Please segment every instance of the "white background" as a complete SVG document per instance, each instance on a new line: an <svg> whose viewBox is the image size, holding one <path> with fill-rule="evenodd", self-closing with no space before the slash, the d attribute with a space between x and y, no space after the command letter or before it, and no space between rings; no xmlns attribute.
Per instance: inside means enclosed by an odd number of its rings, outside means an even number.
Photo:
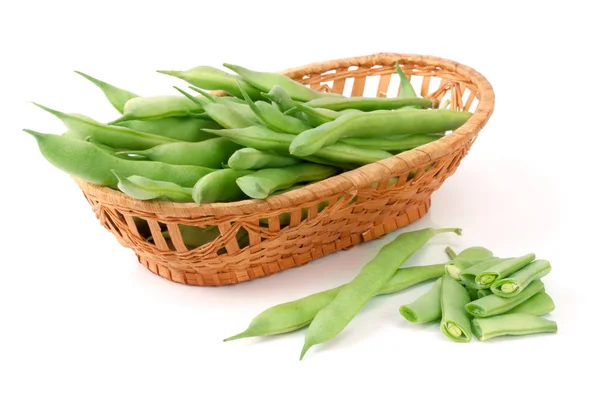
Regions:
<svg viewBox="0 0 600 400"><path fill-rule="evenodd" d="M583 395L597 385L591 367L598 358L598 204L597 187L598 105L597 20L590 1L542 2L427 1L327 2L323 1L283 2L118 2L18 1L0 6L2 143L1 162L0 399L67 399L308 398L380 397L465 399L469 397L515 399L547 395ZM549 316L558 322L559 334L456 344L443 337L438 326L411 326L399 316L398 307L427 290L428 284L371 301L337 339L312 349L299 363L304 331L273 338L222 343L221 339L244 329L253 316L267 307L346 282L396 234L316 261L308 266L236 286L215 288L187 287L159 278L138 265L134 256L101 227L74 182L41 158L33 139L20 130L25 127L58 134L64 130L59 121L28 103L32 100L63 111L83 113L104 121L116 117L97 89L71 71L77 69L144 95L173 93L174 79L154 73L155 69L183 69L202 64L217 66L226 61L259 70L277 70L312 62L378 52L431 54L459 61L482 72L495 88L497 109L459 169L433 197L431 213L409 229L433 226L462 226L464 237L439 236L407 264L442 262L444 247L488 246L503 257L532 252L551 261L554 270L544 281L558 308Z"/></svg>

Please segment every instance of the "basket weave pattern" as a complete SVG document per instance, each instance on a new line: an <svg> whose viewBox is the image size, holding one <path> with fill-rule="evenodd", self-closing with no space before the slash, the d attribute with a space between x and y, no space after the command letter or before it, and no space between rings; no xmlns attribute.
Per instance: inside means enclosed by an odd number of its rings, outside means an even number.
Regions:
<svg viewBox="0 0 600 400"><path fill-rule="evenodd" d="M420 219L429 210L431 194L454 172L494 110L494 95L491 85L476 71L455 62L435 57L383 53L374 55L323 62L282 71L287 75L317 90L356 95L396 97L398 90L394 65L397 60L409 78L421 96L448 102L451 109L473 111L474 115L460 128L433 142L389 158L265 200L247 200L231 203L217 203L198 206L194 204L136 200L117 191L75 179L102 225L113 233L121 244L134 250L140 262L152 272L172 281L193 285L223 285L239 283L305 264L318 257L377 238ZM220 234L215 240L199 247L188 249L182 239L179 224L202 227L217 226ZM152 240L138 230L137 221L146 220ZM241 249L237 237L242 228L248 239ZM283 213L289 223L279 224ZM169 232L166 240L162 232Z"/></svg>

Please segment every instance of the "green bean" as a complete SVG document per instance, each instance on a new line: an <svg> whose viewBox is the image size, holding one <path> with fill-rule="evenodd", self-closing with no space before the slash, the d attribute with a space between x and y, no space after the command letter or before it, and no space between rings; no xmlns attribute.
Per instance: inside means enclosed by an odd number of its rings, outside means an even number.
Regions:
<svg viewBox="0 0 600 400"><path fill-rule="evenodd" d="M445 136L443 133L439 134L416 134L402 135L379 138L371 138L355 137L342 139L338 142L365 148L371 148L389 151L403 151L412 149L437 140Z"/></svg>
<svg viewBox="0 0 600 400"><path fill-rule="evenodd" d="M192 196L194 201L197 205L208 203L235 201L240 200L245 198L244 192L240 188L235 180L240 178L255 171L244 170L222 169L210 173L201 178L195 185L193 189Z"/></svg>
<svg viewBox="0 0 600 400"><path fill-rule="evenodd" d="M302 161L296 158L290 157L267 151L263 151L250 148L242 148L232 154L227 163L230 168L237 170L256 170L266 168L274 168L285 167L301 163Z"/></svg>
<svg viewBox="0 0 600 400"><path fill-rule="evenodd" d="M112 85L108 83L95 78L82 72L78 71L73 71L76 73L87 79L101 89L105 96L114 108L122 114L124 110L124 106L127 101L133 98L140 97L136 94Z"/></svg>
<svg viewBox="0 0 600 400"><path fill-rule="evenodd" d="M68 129L64 132L62 134L63 137L67 137L73 139L81 140L85 140L90 137L90 136L86 134L86 132L78 130L74 130Z"/></svg>
<svg viewBox="0 0 600 400"><path fill-rule="evenodd" d="M204 108L197 103L192 101L185 97L170 95L163 96L141 97L132 98L125 104L123 115L111 123L114 124L130 120L143 120L158 119L168 117L196 116L204 111Z"/></svg>
<svg viewBox="0 0 600 400"><path fill-rule="evenodd" d="M442 315L441 304L441 290L442 278L439 278L428 292L418 298L410 304L402 305L399 309L400 314L408 321L412 323L423 323L440 320Z"/></svg>
<svg viewBox="0 0 600 400"><path fill-rule="evenodd" d="M467 286L464 286L471 301L477 300L479 298L478 291L474 289Z"/></svg>
<svg viewBox="0 0 600 400"><path fill-rule="evenodd" d="M234 103L226 100L222 97L214 96L197 88L192 87L190 88L201 93L207 100L200 100L196 97L191 95L179 88L175 87L175 89L194 102L198 102L199 106L205 101L208 103L202 105L205 111L212 119L216 121L222 126L226 128L236 128L250 126L260 122L247 104ZM224 106L228 111L224 113L223 108Z"/></svg>
<svg viewBox="0 0 600 400"><path fill-rule="evenodd" d="M146 120L132 120L120 122L112 125L122 126L137 131L158 135L181 141L196 142L216 137L201 130L204 129L219 129L220 125L216 121L190 117L167 117L165 118Z"/></svg>
<svg viewBox="0 0 600 400"><path fill-rule="evenodd" d="M480 298L488 296L492 294L492 291L488 289L481 289L477 290L477 298Z"/></svg>
<svg viewBox="0 0 600 400"><path fill-rule="evenodd" d="M185 71L159 70L156 72L176 77L202 89L213 90L222 90L230 94L239 98L243 98L238 86L238 82L252 99L261 99L261 92L246 82L239 76L231 74L214 67L206 66L198 66Z"/></svg>
<svg viewBox="0 0 600 400"><path fill-rule="evenodd" d="M192 187L200 178L214 169L194 166L175 166L157 162L128 160L112 156L91 143L58 135L46 134L26 129L24 131L32 135L36 140L41 153L50 163L60 170L94 184L116 188L118 180L111 170L115 171L122 176L130 176L137 175L159 181L169 181L184 187Z"/></svg>
<svg viewBox="0 0 600 400"><path fill-rule="evenodd" d="M331 289L316 293L300 299L270 307L256 316L250 323L247 329L243 332L225 339L227 341L250 337L274 335L294 331L309 325L319 311L332 301L345 284ZM380 290L376 295L384 295L398 292L422 282L437 278L444 273L443 264L403 268L395 271L394 275Z"/></svg>
<svg viewBox="0 0 600 400"><path fill-rule="evenodd" d="M551 266L547 260L536 260L527 265L514 273L502 279L496 280L491 287L491 291L495 294L502 297L511 297L518 294L534 280L542 278L550 272Z"/></svg>
<svg viewBox="0 0 600 400"><path fill-rule="evenodd" d="M141 156L153 161L157 161L174 165L193 165L218 169L224 164L235 151L241 148L241 146L225 138L218 137L199 142L177 142L164 144L147 149L148 150L134 151L129 150L116 153L118 154L127 154Z"/></svg>
<svg viewBox="0 0 600 400"><path fill-rule="evenodd" d="M268 93L262 93L262 95L273 103L277 104L282 112L285 112L295 107L294 101L285 90L280 85L274 85Z"/></svg>
<svg viewBox="0 0 600 400"><path fill-rule="evenodd" d="M91 136L89 136L84 139L85 141L93 144L97 147L109 154L115 157L117 150L98 141Z"/></svg>
<svg viewBox="0 0 600 400"><path fill-rule="evenodd" d="M539 292L524 302L509 310L504 314L519 313L525 313L535 315L543 315L549 313L555 309L554 303L551 297L545 292Z"/></svg>
<svg viewBox="0 0 600 400"><path fill-rule="evenodd" d="M520 293L514 297L506 298L500 297L494 294L476 300L466 305L465 308L469 313L477 317L487 317L504 313L525 301L544 289L544 284L539 280L535 280Z"/></svg>
<svg viewBox="0 0 600 400"><path fill-rule="evenodd" d="M171 182L153 180L136 175L127 177L121 176L113 170L112 172L118 180L117 188L130 197L140 200L153 200L153 199L177 202L192 202L192 188L185 188Z"/></svg>
<svg viewBox="0 0 600 400"><path fill-rule="evenodd" d="M485 318L475 318L471 321L474 334L481 342L495 337L508 335L515 336L542 333L557 333L557 326L556 322L547 319L529 314L508 314Z"/></svg>
<svg viewBox="0 0 600 400"><path fill-rule="evenodd" d="M343 115L339 112L323 108L316 108L308 106L304 103L300 102L294 102L294 107L286 111L289 113L295 112L297 110L303 113L310 124L315 127L332 121Z"/></svg>
<svg viewBox="0 0 600 400"><path fill-rule="evenodd" d="M496 264L481 272L475 277L475 282L479 285L486 288L490 287L496 280L501 279L512 274L535 260L535 254L531 253L523 256L504 261L498 264Z"/></svg>
<svg viewBox="0 0 600 400"><path fill-rule="evenodd" d="M88 117L83 117L78 114L69 114L54 110L39 104L32 103L60 119L70 131L78 131L80 135L87 137L90 136L99 141L114 148L122 148L135 150L142 149L146 149L160 144L176 142L176 140L160 136L142 132L135 131L128 128L103 124Z"/></svg>
<svg viewBox="0 0 600 400"><path fill-rule="evenodd" d="M236 180L237 184L242 191L251 198L258 199L264 199L277 190L285 189L301 182L309 182L322 180L336 174L339 170L333 167L324 165L308 163L304 163L287 167L263 169L241 177Z"/></svg>
<svg viewBox="0 0 600 400"><path fill-rule="evenodd" d="M439 133L457 128L464 124L471 114L467 112L448 110L431 110L407 109L393 111L383 110L361 113L351 113L341 116L337 119L301 133L296 137L290 147L290 153L294 155L303 156L309 155L323 147L349 137L379 137L412 134L424 134Z"/></svg>
<svg viewBox="0 0 600 400"><path fill-rule="evenodd" d="M469 266L460 273L459 271L460 279L466 286L477 290L487 288L484 286L480 285L476 283L475 278L479 273L487 269L492 266L500 263L506 260L509 260L509 258L501 258L495 257L479 262L471 266Z"/></svg>
<svg viewBox="0 0 600 400"><path fill-rule="evenodd" d="M405 75L400 67L398 61L395 64L396 71L400 78L400 89L399 98L417 98L418 96L411 83L407 76Z"/></svg>
<svg viewBox="0 0 600 400"><path fill-rule="evenodd" d="M466 289L448 275L444 275L441 279L441 302L442 318L440 326L441 331L449 338L457 342L469 342L471 339L471 328L469 315L464 308L471 301L468 293Z"/></svg>
<svg viewBox="0 0 600 400"><path fill-rule="evenodd" d="M233 129L212 130L206 129L205 131L219 136L226 137L235 142L243 146L254 148L258 150L273 151L285 155L289 155L289 147L296 136L273 131L263 126L253 126L245 128ZM336 163L357 164L364 165L393 156L389 153L384 151L371 149L362 149L357 147L339 143L324 147L315 152L314 156L320 159L331 161ZM304 158L308 160L312 159Z"/></svg>
<svg viewBox="0 0 600 400"><path fill-rule="evenodd" d="M493 257L493 253L489 250L480 246L476 246L465 249L457 255L455 253L453 259L447 262L445 268L448 275L455 280L459 281L461 280L460 273L477 263ZM451 251L453 252L450 248L446 248L447 253Z"/></svg>
<svg viewBox="0 0 600 400"><path fill-rule="evenodd" d="M224 63L223 65L240 75L247 82L251 85L265 92L269 92L275 85L282 87L293 100L306 101L323 97L333 97L328 94L315 91L299 83L284 75L275 73L253 71L233 64Z"/></svg>
<svg viewBox="0 0 600 400"><path fill-rule="evenodd" d="M253 102L242 86L238 87L243 95L246 102L252 111L265 126L275 131L293 134L297 134L311 128L311 126L299 119L284 114L267 103L262 101Z"/></svg>
<svg viewBox="0 0 600 400"><path fill-rule="evenodd" d="M182 239L187 248L195 248L213 242L216 238L220 236L220 232L217 226L209 226L205 228L201 228L196 226L191 226L179 224L178 227L181 234ZM168 231L165 232L167 238L170 238L170 235Z"/></svg>
<svg viewBox="0 0 600 400"><path fill-rule="evenodd" d="M308 329L305 336L305 341L300 358L301 360L311 346L329 341L342 331L366 303L373 296L379 291L392 276L397 268L436 234L447 232L461 233L460 229L442 229L436 230L429 228L400 234L391 242L384 246L372 260L364 266L355 278L340 290L334 299L328 305L318 312Z"/></svg>
<svg viewBox="0 0 600 400"><path fill-rule="evenodd" d="M358 96L352 97L340 97L329 97L316 99L307 101L306 105L310 107L320 108L324 108L336 111L351 109L365 111L388 110L394 110L406 107L417 107L434 108L437 106L436 101L417 97L411 98L391 97L393 98L379 97L362 97Z"/></svg>

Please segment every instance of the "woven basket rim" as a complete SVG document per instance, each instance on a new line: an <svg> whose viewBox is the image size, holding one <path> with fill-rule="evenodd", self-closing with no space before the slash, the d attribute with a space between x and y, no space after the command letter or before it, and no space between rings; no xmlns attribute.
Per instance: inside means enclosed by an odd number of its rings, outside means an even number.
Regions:
<svg viewBox="0 0 600 400"><path fill-rule="evenodd" d="M473 114L465 124L438 140L374 163L363 166L283 194L271 196L264 200L244 200L226 203L212 203L200 205L193 203L181 203L155 200L143 201L132 198L117 190L93 184L76 177L74 179L81 189L102 198L104 202L139 211L177 216L242 215L256 212L274 210L317 200L342 193L354 194L357 189L369 186L378 181L405 173L421 165L448 154L468 141L472 140L485 125L493 112L495 97L492 86L484 76L472 68L448 59L426 55L391 53L377 53L370 55L353 57L313 63L287 69L279 72L292 78L297 79L331 70L353 66L364 67L387 64L397 61L402 65L408 65L436 67L462 76L465 82L475 85L479 93L479 102Z"/></svg>

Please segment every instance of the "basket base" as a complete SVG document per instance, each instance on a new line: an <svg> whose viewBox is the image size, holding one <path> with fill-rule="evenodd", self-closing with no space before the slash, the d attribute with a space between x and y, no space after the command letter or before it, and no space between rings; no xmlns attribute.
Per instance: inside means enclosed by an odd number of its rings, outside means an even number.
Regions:
<svg viewBox="0 0 600 400"><path fill-rule="evenodd" d="M171 267L168 262L158 262L154 259L147 259L143 253L136 253L139 262L153 273L173 282L189 285L204 286L219 286L235 284L274 274L283 270L308 264L311 260L339 250L347 250L362 242L366 242L383 236L399 228L409 225L423 217L429 210L431 202L429 198L421 202L409 206L397 215L388 217L383 223L373 226L365 232L341 238L332 243L320 244L315 244L310 250L303 254L282 259L275 263L263 263L259 265L252 263L250 258L246 258L241 263L237 262L235 270L203 273L196 270L183 270ZM202 265L196 266L201 270Z"/></svg>

